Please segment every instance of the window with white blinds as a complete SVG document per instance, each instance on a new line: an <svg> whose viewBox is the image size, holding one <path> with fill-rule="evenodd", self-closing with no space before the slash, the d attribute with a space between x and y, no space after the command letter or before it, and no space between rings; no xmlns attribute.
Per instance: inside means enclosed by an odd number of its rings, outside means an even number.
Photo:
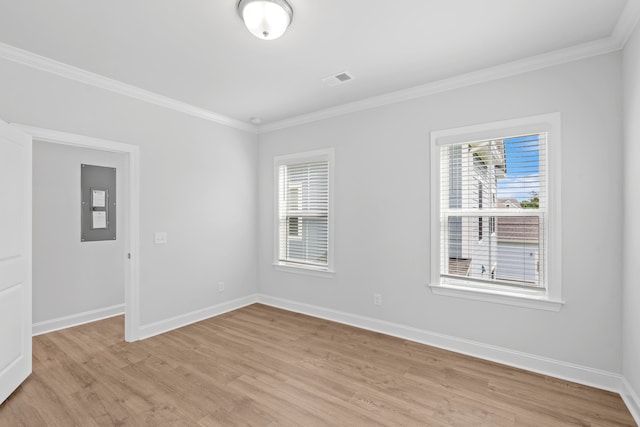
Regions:
<svg viewBox="0 0 640 427"><path fill-rule="evenodd" d="M436 294L558 312L564 303L562 299L561 160L561 113L550 113L533 116L435 131L431 132L431 162L430 290Z"/></svg>
<svg viewBox="0 0 640 427"><path fill-rule="evenodd" d="M547 174L547 132L460 143L444 144L439 147L440 163L440 202L441 216L440 267L441 276L473 282L488 282L492 284L532 288L544 288L545 250L545 222L547 202L546 178Z"/></svg>
<svg viewBox="0 0 640 427"><path fill-rule="evenodd" d="M277 208L277 249L276 264L322 271L329 271L331 266L330 240L331 232L330 155L324 151L312 153L276 158L278 199Z"/></svg>

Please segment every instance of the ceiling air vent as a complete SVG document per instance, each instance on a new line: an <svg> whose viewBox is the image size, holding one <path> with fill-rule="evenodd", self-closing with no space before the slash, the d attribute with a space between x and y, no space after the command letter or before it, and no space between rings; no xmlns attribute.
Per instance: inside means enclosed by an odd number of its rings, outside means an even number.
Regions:
<svg viewBox="0 0 640 427"><path fill-rule="evenodd" d="M328 86L334 86L348 82L354 79L353 75L346 71L340 73L321 79Z"/></svg>

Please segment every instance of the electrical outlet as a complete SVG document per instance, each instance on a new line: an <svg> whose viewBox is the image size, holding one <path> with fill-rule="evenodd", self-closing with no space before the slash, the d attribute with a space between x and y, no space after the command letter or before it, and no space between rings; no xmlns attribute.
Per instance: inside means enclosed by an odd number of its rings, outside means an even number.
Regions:
<svg viewBox="0 0 640 427"><path fill-rule="evenodd" d="M225 288L225 283L221 281L219 282L218 283L218 291L220 292L224 292Z"/></svg>
<svg viewBox="0 0 640 427"><path fill-rule="evenodd" d="M377 293L375 293L374 296L374 305L382 306L382 298L381 294Z"/></svg>
<svg viewBox="0 0 640 427"><path fill-rule="evenodd" d="M167 232L155 232L155 238L154 240L155 244L167 244L168 240L167 239Z"/></svg>

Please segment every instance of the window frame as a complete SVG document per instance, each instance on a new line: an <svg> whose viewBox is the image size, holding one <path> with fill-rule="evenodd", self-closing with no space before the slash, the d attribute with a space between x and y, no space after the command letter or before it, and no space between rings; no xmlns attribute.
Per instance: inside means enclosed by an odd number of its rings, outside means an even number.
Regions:
<svg viewBox="0 0 640 427"><path fill-rule="evenodd" d="M273 161L273 186L274 191L273 222L273 266L275 270L321 277L333 277L335 273L334 266L334 160L335 156L333 147L319 150L276 156ZM279 260L280 246L280 225L279 210L280 206L279 169L281 165L292 165L315 162L328 161L328 224L327 266L318 266L306 265L283 261ZM303 239L302 235L293 238ZM290 232L287 225L286 233Z"/></svg>
<svg viewBox="0 0 640 427"><path fill-rule="evenodd" d="M430 228L431 234L429 287L434 294L464 298L551 311L559 311L565 302L562 300L561 221L561 113L550 113L533 116L435 131L431 131L430 138L431 193L430 202L431 213ZM545 290L529 289L469 281L442 277L440 272L441 258L441 239L440 178L441 174L440 147L446 145L492 139L502 139L514 135L533 134L547 132L547 198L548 202L546 224L543 233L547 245L543 255L545 268Z"/></svg>

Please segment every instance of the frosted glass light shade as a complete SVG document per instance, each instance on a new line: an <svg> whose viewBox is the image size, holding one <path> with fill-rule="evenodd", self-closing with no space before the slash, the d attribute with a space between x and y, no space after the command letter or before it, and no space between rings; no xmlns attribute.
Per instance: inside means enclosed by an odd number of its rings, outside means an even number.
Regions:
<svg viewBox="0 0 640 427"><path fill-rule="evenodd" d="M240 0L238 4L238 12L245 24L248 30L255 36L264 40L273 40L282 36L292 21L293 12L291 6L284 0Z"/></svg>

